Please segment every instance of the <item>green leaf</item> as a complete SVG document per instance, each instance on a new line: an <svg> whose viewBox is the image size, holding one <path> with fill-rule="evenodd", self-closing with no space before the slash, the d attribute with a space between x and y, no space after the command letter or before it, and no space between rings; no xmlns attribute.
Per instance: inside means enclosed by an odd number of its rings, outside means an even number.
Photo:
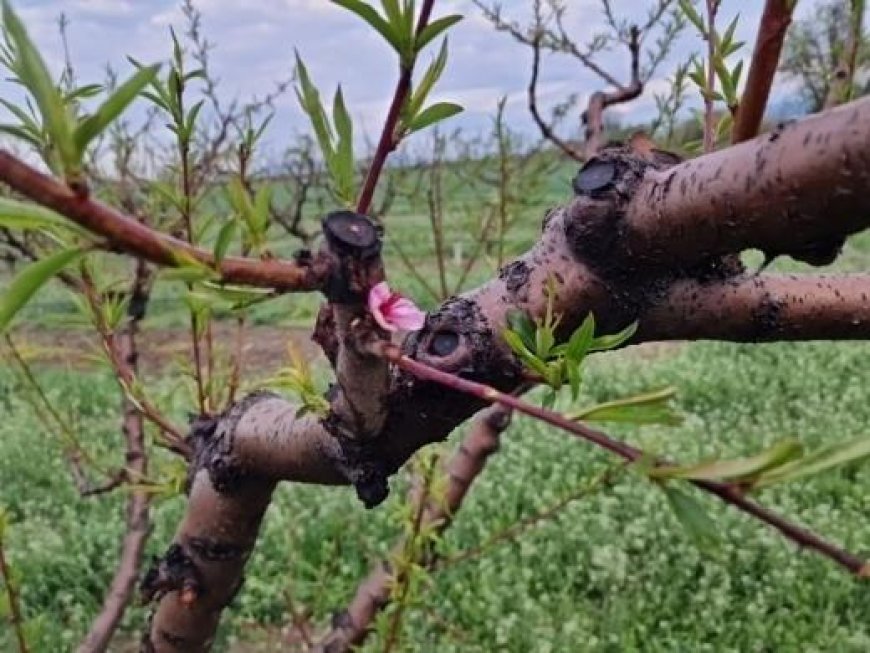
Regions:
<svg viewBox="0 0 870 653"><path fill-rule="evenodd" d="M718 549L719 543L718 529L701 504L693 497L677 488L667 485L660 485L674 514L696 547L703 553L712 554Z"/></svg>
<svg viewBox="0 0 870 653"><path fill-rule="evenodd" d="M38 205L19 201L9 198L0 197L0 227L17 230L29 230L46 229L54 231L60 228L71 229L83 234L87 233L86 231L52 211Z"/></svg>
<svg viewBox="0 0 870 653"><path fill-rule="evenodd" d="M397 53L401 54L402 50L400 41L394 28L372 7L360 0L332 0L334 4L338 5L356 14L381 34L381 35L393 48Z"/></svg>
<svg viewBox="0 0 870 653"><path fill-rule="evenodd" d="M448 51L448 43L446 38L443 42L438 54L427 69L415 91L413 92L407 107L407 114L406 119L411 122L418 114L434 85L438 80L442 74L446 66Z"/></svg>
<svg viewBox="0 0 870 653"><path fill-rule="evenodd" d="M333 121L338 139L331 165L332 172L339 196L352 205L355 195L353 144L353 125L345 104L341 87L339 86L334 96L333 109Z"/></svg>
<svg viewBox="0 0 870 653"><path fill-rule="evenodd" d="M691 1L692 0L679 0L679 6L686 18L703 34L706 32L705 24L699 13L695 9Z"/></svg>
<svg viewBox="0 0 870 653"><path fill-rule="evenodd" d="M75 248L60 251L52 255L34 262L22 270L12 281L0 299L0 332L5 331L17 313L42 286L56 274L84 254L84 250Z"/></svg>
<svg viewBox="0 0 870 653"><path fill-rule="evenodd" d="M300 104L310 120L324 159L328 162L333 159L333 136L317 89L312 82L307 70L298 52L296 52L296 68L299 84L296 90Z"/></svg>
<svg viewBox="0 0 870 653"><path fill-rule="evenodd" d="M596 337L593 341L589 348L589 352L594 352L611 350L617 348L631 339L635 334L638 328L638 322L634 322L621 331L615 334Z"/></svg>
<svg viewBox="0 0 870 653"><path fill-rule="evenodd" d="M664 389L598 404L567 415L568 419L579 421L621 422L636 424L652 424L677 425L681 423L682 419L667 403L677 394L674 388L669 387Z"/></svg>
<svg viewBox="0 0 870 653"><path fill-rule="evenodd" d="M268 184L263 184L256 192L254 200L253 214L256 226L256 229L259 234L265 234L269 221L272 203L271 204L272 196L273 186Z"/></svg>
<svg viewBox="0 0 870 653"><path fill-rule="evenodd" d="M463 111L463 108L458 104L447 102L441 102L430 106L425 109L418 115L413 118L408 126L410 132L414 132L451 117Z"/></svg>
<svg viewBox="0 0 870 653"><path fill-rule="evenodd" d="M535 341L535 325L527 312L519 309L512 309L507 313L506 318L510 329L518 335L527 348L533 349Z"/></svg>
<svg viewBox="0 0 870 653"><path fill-rule="evenodd" d="M568 361L579 364L583 359L594 341L595 322L593 314L589 313L579 328L573 332L569 340L565 352L565 356Z"/></svg>
<svg viewBox="0 0 870 653"><path fill-rule="evenodd" d="M33 96L40 110L46 130L50 134L66 171L74 173L78 172L79 162L72 137L70 117L64 104L62 95L53 80L42 58L17 15L12 10L8 2L3 0L3 25L15 45L15 52L20 70L21 81Z"/></svg>
<svg viewBox="0 0 870 653"><path fill-rule="evenodd" d="M650 472L650 476L654 478L668 479L673 478L699 480L734 480L751 479L771 470L779 468L786 463L800 457L804 451L802 445L796 439L789 439L778 443L754 456L729 460L715 461L688 466L661 466L654 469Z"/></svg>
<svg viewBox="0 0 870 653"><path fill-rule="evenodd" d="M776 468L761 476L754 485L757 488L766 487L774 484L787 482L819 474L843 465L855 463L870 458L870 438L865 436L847 442L830 445L819 449L802 458Z"/></svg>
<svg viewBox="0 0 870 653"><path fill-rule="evenodd" d="M463 15L453 14L435 20L430 23L421 31L417 37L416 48L417 52L421 51L432 41L445 31L463 19Z"/></svg>
<svg viewBox="0 0 870 653"><path fill-rule="evenodd" d="M110 96L101 104L94 114L90 115L79 124L74 134L75 144L80 157L83 154L89 143L109 126L113 121L117 119L144 89L152 82L160 68L159 63L151 66L139 68L128 80L114 90Z"/></svg>
<svg viewBox="0 0 870 653"><path fill-rule="evenodd" d="M226 222L221 228L218 234L214 247L213 253L216 266L219 266L225 257L236 235L238 228L238 224L237 220L233 218Z"/></svg>

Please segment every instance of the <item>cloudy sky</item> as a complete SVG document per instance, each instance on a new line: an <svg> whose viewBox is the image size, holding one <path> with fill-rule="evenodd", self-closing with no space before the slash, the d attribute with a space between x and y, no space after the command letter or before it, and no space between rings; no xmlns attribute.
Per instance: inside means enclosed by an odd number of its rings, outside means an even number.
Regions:
<svg viewBox="0 0 870 653"><path fill-rule="evenodd" d="M353 15L324 0L197 0L207 37L217 45L212 57L224 97L246 97L268 91L275 81L291 75L294 48L298 48L320 88L331 90L341 82L350 108L362 130L376 131L394 82L395 62L391 52L379 37ZM61 69L62 53L56 27L61 12L70 20L69 35L72 57L81 81L101 81L106 63L124 71L128 69L125 54L147 63L168 58L170 25L183 32L185 23L177 0L11 0L55 70ZM507 96L509 120L514 128L533 133L524 102L531 54L507 35L495 32L469 0L438 0L435 15L459 12L467 18L450 32L450 61L435 98L460 102L467 111L452 124L478 129L486 125L500 96ZM542 105L551 104L576 91L582 97L602 86L590 73L562 55L545 59L540 87ZM651 117L654 93L664 88L663 78L675 64L703 45L695 35L687 34L640 100L626 107L634 121ZM601 29L600 0L569 0L568 27L580 43ZM748 41L743 54L749 57L763 0L725 0L721 19L723 24L740 11L738 38ZM278 117L270 127L270 143L285 141L287 133L306 128L292 93L280 100ZM613 0L616 12L629 19L643 13L652 0ZM618 50L603 56L601 62L618 77L624 77L628 63L626 54ZM506 15L521 20L527 15L529 0L501 0ZM801 0L799 15L810 14L814 0ZM0 94L14 95L9 84L0 82Z"/></svg>

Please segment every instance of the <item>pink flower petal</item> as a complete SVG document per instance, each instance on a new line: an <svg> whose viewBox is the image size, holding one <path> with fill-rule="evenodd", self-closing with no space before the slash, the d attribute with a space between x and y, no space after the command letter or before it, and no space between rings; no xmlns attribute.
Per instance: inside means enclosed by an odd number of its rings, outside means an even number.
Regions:
<svg viewBox="0 0 870 653"><path fill-rule="evenodd" d="M389 299L392 293L386 281L382 281L371 288L368 297L368 308L374 313L376 309L380 312L380 307Z"/></svg>
<svg viewBox="0 0 870 653"><path fill-rule="evenodd" d="M416 331L421 329L425 322L426 314L421 310L411 301L405 298L402 298L395 302L388 314L388 320L400 329L411 331Z"/></svg>
<svg viewBox="0 0 870 653"><path fill-rule="evenodd" d="M381 282L371 288L367 301L369 310L376 322L384 329L391 332L395 332L399 329L413 331L421 329L425 322L425 313L418 308L412 301L391 290L386 282Z"/></svg>

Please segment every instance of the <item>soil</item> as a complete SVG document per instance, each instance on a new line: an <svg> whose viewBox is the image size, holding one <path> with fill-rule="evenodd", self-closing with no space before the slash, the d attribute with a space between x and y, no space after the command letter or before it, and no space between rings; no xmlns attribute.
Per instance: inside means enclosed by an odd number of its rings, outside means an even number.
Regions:
<svg viewBox="0 0 870 653"><path fill-rule="evenodd" d="M32 362L54 366L81 369L96 367L102 358L98 341L93 332L85 329L29 328L17 330L14 334L16 343ZM319 348L310 338L310 330L298 327L253 326L245 329L244 366L266 372L274 370L288 363L288 345L292 345L306 359L313 360L321 356ZM140 368L145 375L157 374L178 361L190 360L189 355L191 345L190 331L186 329L144 329L138 339L140 347ZM213 339L216 356L224 359L234 351L236 336L236 325L231 322L214 322L213 327Z"/></svg>

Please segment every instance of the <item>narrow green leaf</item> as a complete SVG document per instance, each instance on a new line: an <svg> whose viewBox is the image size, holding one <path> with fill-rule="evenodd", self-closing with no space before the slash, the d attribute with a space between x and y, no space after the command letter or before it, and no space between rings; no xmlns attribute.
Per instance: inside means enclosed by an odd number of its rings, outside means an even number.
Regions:
<svg viewBox="0 0 870 653"><path fill-rule="evenodd" d="M76 231L83 234L88 233L75 224L50 210L36 204L23 202L9 198L0 197L0 226L10 229L21 230L29 230L46 229L54 231L60 228Z"/></svg>
<svg viewBox="0 0 870 653"><path fill-rule="evenodd" d="M463 108L458 104L447 102L441 102L430 106L425 109L418 115L413 118L408 126L410 132L414 132L451 117L463 111Z"/></svg>
<svg viewBox="0 0 870 653"><path fill-rule="evenodd" d="M98 108L95 113L89 116L79 124L74 134L75 144L79 155L83 154L89 143L106 129L113 121L117 119L143 90L152 82L160 68L159 63L151 66L140 68L125 82L116 88L112 93Z"/></svg>
<svg viewBox="0 0 870 653"><path fill-rule="evenodd" d="M395 29L372 7L360 0L332 0L334 4L338 5L356 14L376 30L393 48L397 53L401 54L401 46Z"/></svg>
<svg viewBox="0 0 870 653"><path fill-rule="evenodd" d="M638 328L638 322L634 322L621 331L615 334L596 337L593 341L589 348L589 352L594 352L611 350L617 348L631 339L635 334Z"/></svg>
<svg viewBox="0 0 870 653"><path fill-rule="evenodd" d="M35 134L27 129L19 126L4 124L0 124L0 133L3 133L26 142L38 150L43 144L38 134Z"/></svg>
<svg viewBox="0 0 870 653"><path fill-rule="evenodd" d="M333 158L333 136L317 89L312 82L307 70L298 52L296 52L296 68L299 84L296 90L300 104L309 118L324 159L328 162Z"/></svg>
<svg viewBox="0 0 870 653"><path fill-rule="evenodd" d="M565 357L571 363L579 364L585 356L594 341L595 321L593 313L589 313L579 328L570 336L565 352Z"/></svg>
<svg viewBox="0 0 870 653"><path fill-rule="evenodd" d="M679 489L668 485L660 485L674 514L696 547L702 552L708 554L714 553L718 549L719 543L718 529L701 504L693 497Z"/></svg>
<svg viewBox="0 0 870 653"><path fill-rule="evenodd" d="M706 29L704 21L698 12L697 12L692 4L691 0L679 0L679 4L680 8L688 20L703 34L706 32Z"/></svg>
<svg viewBox="0 0 870 653"><path fill-rule="evenodd" d="M234 218L226 222L221 228L218 234L214 247L213 253L216 266L219 266L225 257L236 235L238 228L238 221Z"/></svg>
<svg viewBox="0 0 870 653"><path fill-rule="evenodd" d="M351 204L355 197L353 141L353 125L345 104L341 87L339 86L334 96L333 109L333 121L337 137L337 141L332 165L334 180L340 197Z"/></svg>
<svg viewBox="0 0 870 653"><path fill-rule="evenodd" d="M264 235L268 226L271 211L273 186L269 184L263 184L257 189L254 201L253 213L257 232Z"/></svg>
<svg viewBox="0 0 870 653"><path fill-rule="evenodd" d="M31 93L39 107L46 130L50 135L66 170L73 173L77 172L79 162L72 137L70 117L63 102L62 95L53 80L40 54L30 38L23 24L11 8L8 2L3 0L3 24L15 46L15 52L20 69L21 81Z"/></svg>
<svg viewBox="0 0 870 653"><path fill-rule="evenodd" d="M412 94L407 106L407 114L406 118L408 122L412 122L419 112L426 100L434 85L438 80L442 74L446 66L448 51L448 43L446 38L443 42L438 54L427 69L422 78L418 86Z"/></svg>
<svg viewBox="0 0 870 653"><path fill-rule="evenodd" d="M506 318L510 329L518 334L522 341L528 349L533 349L535 340L535 325L527 312L519 309L512 309L507 313Z"/></svg>
<svg viewBox="0 0 870 653"><path fill-rule="evenodd" d="M674 388L669 387L656 391L602 403L571 413L567 417L572 420L581 421L622 422L636 424L652 424L677 425L682 422L682 418L668 404L677 392Z"/></svg>
<svg viewBox="0 0 870 653"><path fill-rule="evenodd" d="M463 19L463 15L453 14L435 20L428 24L420 33L417 38L416 47L417 52L421 51L432 41L445 31Z"/></svg>
<svg viewBox="0 0 870 653"><path fill-rule="evenodd" d="M797 440L789 439L778 443L756 455L748 457L729 460L715 461L687 466L661 466L654 469L649 473L652 478L668 479L673 478L699 480L736 480L751 479L771 470L779 468L786 463L800 457L803 452L803 447Z"/></svg>
<svg viewBox="0 0 870 653"><path fill-rule="evenodd" d="M781 466L761 476L755 484L756 488L766 487L775 484L793 481L826 472L837 467L862 461L870 457L870 438L865 436L853 440L824 447L810 453L805 457Z"/></svg>
<svg viewBox="0 0 870 653"><path fill-rule="evenodd" d="M36 292L51 278L84 254L84 250L75 248L60 251L52 255L34 262L23 269L12 281L0 299L0 332L4 332L15 316Z"/></svg>

